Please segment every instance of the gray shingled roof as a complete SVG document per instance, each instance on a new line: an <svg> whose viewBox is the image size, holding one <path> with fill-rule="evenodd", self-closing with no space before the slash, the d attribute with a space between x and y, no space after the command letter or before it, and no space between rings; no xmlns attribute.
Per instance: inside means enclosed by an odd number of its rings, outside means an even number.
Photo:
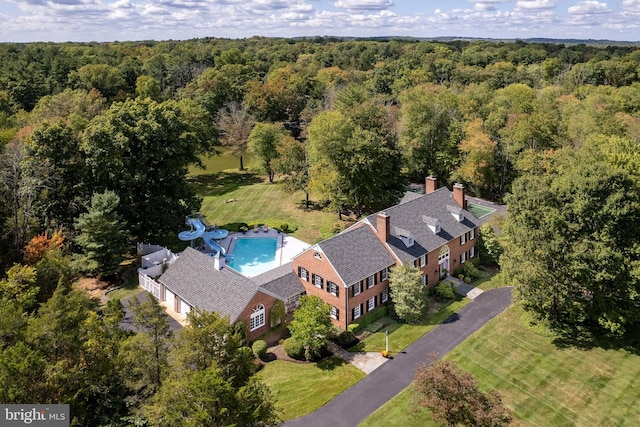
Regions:
<svg viewBox="0 0 640 427"><path fill-rule="evenodd" d="M384 213L390 216L390 228L392 232L388 244L398 258L404 262L410 262L428 252L434 251L451 240L480 225L479 221L467 210L463 210L465 219L459 223L448 210L447 206L457 206L451 191L443 187L431 193L409 200L403 199L403 203L385 209ZM393 233L397 228L410 231L414 238L414 245L408 248L404 245L399 237ZM441 232L435 235L422 220L423 216L431 217L440 220ZM368 222L377 228L377 213L367 217Z"/></svg>
<svg viewBox="0 0 640 427"><path fill-rule="evenodd" d="M290 262L263 273L252 278L252 279L260 288L284 301L288 298L302 293L305 291L304 287L300 282L293 270L292 263Z"/></svg>
<svg viewBox="0 0 640 427"><path fill-rule="evenodd" d="M208 311L215 311L222 315L228 315L234 323L258 290L258 285L230 268L224 267L220 270L216 269L212 258L194 249L188 247L158 280L190 305Z"/></svg>
<svg viewBox="0 0 640 427"><path fill-rule="evenodd" d="M348 286L390 266L396 261L376 236L370 227L365 224L359 227L350 229L331 238L317 244L343 281Z"/></svg>
<svg viewBox="0 0 640 427"><path fill-rule="evenodd" d="M399 204L402 204L416 199L422 197L422 194L417 193L412 191L406 191L404 195Z"/></svg>

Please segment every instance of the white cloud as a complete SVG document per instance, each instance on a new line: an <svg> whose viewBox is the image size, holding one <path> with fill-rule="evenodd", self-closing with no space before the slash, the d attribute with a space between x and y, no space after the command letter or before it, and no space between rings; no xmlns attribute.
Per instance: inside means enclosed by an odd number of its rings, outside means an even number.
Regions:
<svg viewBox="0 0 640 427"><path fill-rule="evenodd" d="M379 10L386 9L394 5L392 0L339 0L333 4L336 8L340 8L352 10Z"/></svg>
<svg viewBox="0 0 640 427"><path fill-rule="evenodd" d="M640 0L623 0L622 3L622 9L627 12L638 13L640 13Z"/></svg>
<svg viewBox="0 0 640 427"><path fill-rule="evenodd" d="M568 12L573 15L583 15L602 14L606 14L611 13L611 11L606 3L602 3L595 0L588 0L577 3L575 6L568 7Z"/></svg>
<svg viewBox="0 0 640 427"><path fill-rule="evenodd" d="M496 5L500 3L503 3L511 1L509 0L467 0L475 5L474 9L478 10L485 11L492 11L496 10Z"/></svg>
<svg viewBox="0 0 640 427"><path fill-rule="evenodd" d="M557 0L519 0L517 3L517 9L526 10L545 10L552 9L556 8L557 4Z"/></svg>

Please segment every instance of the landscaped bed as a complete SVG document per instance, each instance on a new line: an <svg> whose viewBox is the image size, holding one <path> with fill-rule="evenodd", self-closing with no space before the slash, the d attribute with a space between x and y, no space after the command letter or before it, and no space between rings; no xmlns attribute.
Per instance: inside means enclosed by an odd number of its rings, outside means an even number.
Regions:
<svg viewBox="0 0 640 427"><path fill-rule="evenodd" d="M382 326L372 333L365 328L358 334L362 341L355 346L349 349L349 351L357 351L378 352L385 350L386 342L386 332L389 331L389 354L391 357L403 350L423 335L433 329L440 323L459 310L472 300L458 296L455 300L444 302L432 302L431 309L431 313L426 320L417 325L410 325L398 322L389 317L380 318L376 323L381 323Z"/></svg>

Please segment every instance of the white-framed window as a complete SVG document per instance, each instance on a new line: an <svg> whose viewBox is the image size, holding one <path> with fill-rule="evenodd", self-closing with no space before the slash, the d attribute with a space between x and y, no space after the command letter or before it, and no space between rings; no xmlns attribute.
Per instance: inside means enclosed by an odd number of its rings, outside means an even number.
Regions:
<svg viewBox="0 0 640 427"><path fill-rule="evenodd" d="M254 309L250 317L250 331L255 330L265 325L265 308L263 304L258 304Z"/></svg>
<svg viewBox="0 0 640 427"><path fill-rule="evenodd" d="M360 294L362 290L361 287L361 282L357 282L357 283L353 285L353 296L355 296Z"/></svg>
<svg viewBox="0 0 640 427"><path fill-rule="evenodd" d="M362 305L360 304L352 309L352 319L354 320L360 317L362 313L361 314L361 309Z"/></svg>
<svg viewBox="0 0 640 427"><path fill-rule="evenodd" d="M308 281L308 271L303 267L299 267L299 277L303 280Z"/></svg>
<svg viewBox="0 0 640 427"><path fill-rule="evenodd" d="M389 280L388 279L388 272L389 272L388 268L386 268L381 271L381 281Z"/></svg>
<svg viewBox="0 0 640 427"><path fill-rule="evenodd" d="M460 258L460 262L461 264L465 262L466 260L466 252L462 252L464 253L461 253Z"/></svg>
<svg viewBox="0 0 640 427"><path fill-rule="evenodd" d="M469 258L471 258L475 257L475 246L474 246L470 248L469 253Z"/></svg>
<svg viewBox="0 0 640 427"><path fill-rule="evenodd" d="M381 294L381 303L384 303L388 301L389 292L388 288L386 289L384 289Z"/></svg>
<svg viewBox="0 0 640 427"><path fill-rule="evenodd" d="M317 287L322 289L324 281L322 277L318 275L314 274L313 277L313 284Z"/></svg>
<svg viewBox="0 0 640 427"><path fill-rule="evenodd" d="M460 236L460 245L462 245L466 243L466 233Z"/></svg>
<svg viewBox="0 0 640 427"><path fill-rule="evenodd" d="M330 316L331 318L337 320L339 320L339 310L334 306L331 307Z"/></svg>
<svg viewBox="0 0 640 427"><path fill-rule="evenodd" d="M475 229L471 229L469 232L469 240L473 240L475 237Z"/></svg>
<svg viewBox="0 0 640 427"><path fill-rule="evenodd" d="M373 310L376 306L376 298L375 296L367 300L367 311L369 311Z"/></svg>
<svg viewBox="0 0 640 427"><path fill-rule="evenodd" d="M425 254L420 257L419 265L420 267L424 267L426 265L427 259L427 255Z"/></svg>
<svg viewBox="0 0 640 427"><path fill-rule="evenodd" d="M425 286L427 286L428 282L428 277L426 274L422 276L422 284Z"/></svg>
<svg viewBox="0 0 640 427"><path fill-rule="evenodd" d="M327 281L327 292L337 297L338 295L339 297L339 290L338 286L334 283L330 281Z"/></svg>
<svg viewBox="0 0 640 427"><path fill-rule="evenodd" d="M367 289L371 288L371 287L375 286L376 282L375 278L375 274L373 275L368 277L367 280Z"/></svg>

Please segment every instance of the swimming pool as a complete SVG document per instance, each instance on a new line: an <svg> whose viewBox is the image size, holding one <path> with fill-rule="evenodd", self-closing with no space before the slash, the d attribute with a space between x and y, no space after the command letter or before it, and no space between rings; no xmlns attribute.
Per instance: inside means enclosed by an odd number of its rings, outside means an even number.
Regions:
<svg viewBox="0 0 640 427"><path fill-rule="evenodd" d="M228 262L229 266L244 275L252 277L279 266L279 264L276 259L277 242L277 238L244 238L240 237L236 239L232 254L234 258Z"/></svg>

